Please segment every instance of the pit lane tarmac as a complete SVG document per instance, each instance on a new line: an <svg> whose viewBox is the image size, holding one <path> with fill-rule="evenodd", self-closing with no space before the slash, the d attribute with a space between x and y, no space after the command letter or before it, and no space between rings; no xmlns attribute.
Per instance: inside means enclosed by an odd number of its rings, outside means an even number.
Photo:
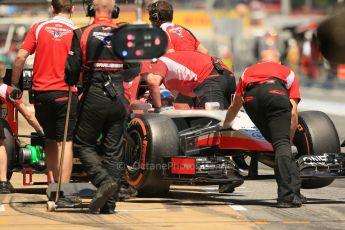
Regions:
<svg viewBox="0 0 345 230"><path fill-rule="evenodd" d="M6 195L1 195L0 218L0 229L68 229L193 229L228 229L232 228L237 229L344 229L345 223L345 197L344 190L345 180L339 180L335 182L331 186L315 190L302 190L303 194L308 197L308 204L298 209L275 209L276 186L274 180L262 180L258 181L247 181L232 194L219 194L216 186L199 187L195 186L172 186L171 192L165 197L157 198L136 198L117 203L116 215L94 215L89 213L88 209L60 209L55 212L46 212L46 198L44 187L36 188L24 188L15 183L18 193ZM20 182L21 174L15 173L13 181ZM265 172L265 168L260 170Z"/></svg>
<svg viewBox="0 0 345 230"><path fill-rule="evenodd" d="M43 187L37 188L23 188L20 184L14 182L20 182L21 174L15 173L12 180L18 192L13 194L2 195L2 210L0 213L0 228L7 229L36 229L40 228L47 229L144 229L142 228L157 229L167 228L174 229L184 229L188 228L207 229L213 228L218 229L222 229L226 226L231 226L237 229L250 229L255 228L255 224L229 206L227 202L217 198L212 199L212 194L205 192L200 187L173 187L169 196L161 198L137 198L118 203L117 208L117 214L113 215L96 215L90 214L87 208L83 209L60 209L55 212L46 212L46 205L47 198Z"/></svg>

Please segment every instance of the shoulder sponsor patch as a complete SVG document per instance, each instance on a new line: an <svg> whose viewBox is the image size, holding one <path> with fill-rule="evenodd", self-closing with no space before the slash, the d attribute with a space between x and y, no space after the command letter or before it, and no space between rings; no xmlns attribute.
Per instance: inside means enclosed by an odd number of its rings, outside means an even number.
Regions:
<svg viewBox="0 0 345 230"><path fill-rule="evenodd" d="M52 35L54 39L58 39L71 33L72 33L72 30L71 29L55 27L56 26L49 26L45 27L45 30Z"/></svg>
<svg viewBox="0 0 345 230"><path fill-rule="evenodd" d="M114 33L108 32L93 32L92 36L96 38L101 41L104 45L105 47L110 48L112 47L112 43L111 41L113 34Z"/></svg>

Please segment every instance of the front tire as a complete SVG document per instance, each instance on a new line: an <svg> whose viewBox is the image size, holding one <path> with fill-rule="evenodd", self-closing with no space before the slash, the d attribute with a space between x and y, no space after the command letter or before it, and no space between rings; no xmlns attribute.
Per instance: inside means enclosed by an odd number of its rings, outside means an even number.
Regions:
<svg viewBox="0 0 345 230"><path fill-rule="evenodd" d="M325 153L340 153L340 143L338 134L336 129L332 121L325 113L318 111L305 111L299 113L299 122L294 139L294 143L298 149L298 153L297 158L302 155L322 155ZM335 179L306 179L302 181L302 188L306 189L310 189L321 188L330 185Z"/></svg>
<svg viewBox="0 0 345 230"><path fill-rule="evenodd" d="M129 184L139 190L139 195L160 195L165 194L169 191L170 183L163 180L163 171L168 168L163 158L173 157L177 155L179 146L177 128L173 121L168 117L157 114L143 114L141 115L136 115L131 121L127 130L128 135L129 135L134 143L133 147L127 143L125 147L126 176Z"/></svg>

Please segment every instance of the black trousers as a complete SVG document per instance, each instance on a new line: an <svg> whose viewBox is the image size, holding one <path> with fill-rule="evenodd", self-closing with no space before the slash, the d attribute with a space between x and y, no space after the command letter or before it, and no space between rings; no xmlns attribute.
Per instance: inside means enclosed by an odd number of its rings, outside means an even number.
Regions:
<svg viewBox="0 0 345 230"><path fill-rule="evenodd" d="M179 94L175 101L176 102L189 104L190 108L191 107L205 108L205 103L210 102L218 102L220 106L219 109L226 109L230 106L232 97L236 90L236 85L235 76L234 78L231 72L226 74L219 75L212 77L205 80L199 85L194 89L194 92L198 97L192 98Z"/></svg>
<svg viewBox="0 0 345 230"><path fill-rule="evenodd" d="M244 108L251 119L265 138L267 140L272 144L275 154L275 161L274 170L278 187L278 201L284 201L288 202L292 200L294 196L300 194L301 183L296 163L292 156L290 138L291 116L291 105L287 94L287 90L279 83L265 83L267 84L258 85L247 91L244 96Z"/></svg>
<svg viewBox="0 0 345 230"><path fill-rule="evenodd" d="M92 183L97 187L101 186L102 184L114 181L119 183L123 173L124 166L123 162L122 139L124 128L124 123L127 113L127 109L121 100L117 99L110 99L103 90L103 83L92 83L90 87L86 91L82 97L78 113L78 119L75 131L73 147L74 147L74 153L79 156L85 170L90 178ZM101 132L103 136L101 146L97 145ZM102 155L99 154L100 151Z"/></svg>
<svg viewBox="0 0 345 230"><path fill-rule="evenodd" d="M234 76L224 75L221 75L213 77L207 79L194 89L194 91L197 96L196 102L198 107L205 107L205 102L218 102L220 105L220 109L227 109L231 103L232 94L234 94L236 89L236 82Z"/></svg>

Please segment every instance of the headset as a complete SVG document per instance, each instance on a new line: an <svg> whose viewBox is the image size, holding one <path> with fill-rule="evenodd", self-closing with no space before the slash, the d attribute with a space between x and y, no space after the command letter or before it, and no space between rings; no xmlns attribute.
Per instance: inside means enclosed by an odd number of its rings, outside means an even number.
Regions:
<svg viewBox="0 0 345 230"><path fill-rule="evenodd" d="M160 22L162 17L161 16L158 6L159 2L158 1L152 4L152 8L150 13L150 17L149 20L152 21Z"/></svg>
<svg viewBox="0 0 345 230"><path fill-rule="evenodd" d="M86 16L89 17L95 17L95 8L93 2L93 0L85 0L84 3L85 5L86 3ZM112 10L112 18L116 19L117 18L119 17L120 10L119 6L115 4L113 9Z"/></svg>

